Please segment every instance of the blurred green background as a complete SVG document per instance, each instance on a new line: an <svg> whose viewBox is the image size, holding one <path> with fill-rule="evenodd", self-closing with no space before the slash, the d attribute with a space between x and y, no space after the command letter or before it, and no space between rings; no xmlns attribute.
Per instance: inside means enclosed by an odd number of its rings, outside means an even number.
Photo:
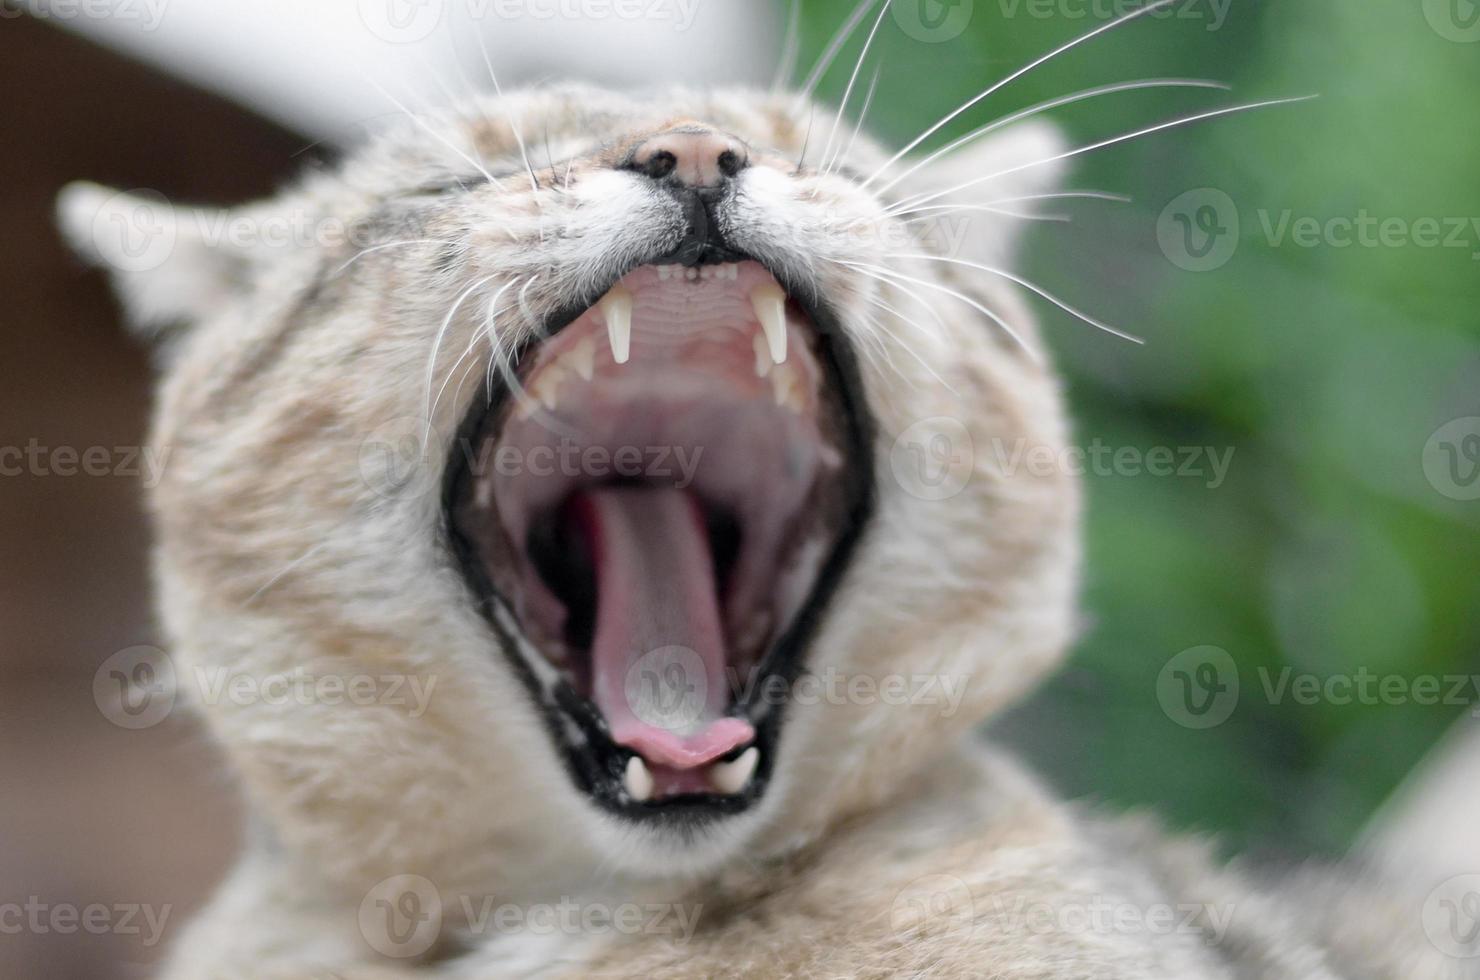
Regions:
<svg viewBox="0 0 1480 980"><path fill-rule="evenodd" d="M1141 348L1098 333L1044 305L1040 320L1067 376L1079 445L1205 447L1234 454L1226 479L1090 474L1085 634L1070 664L1037 696L997 724L999 731L1065 791L1116 806L1152 804L1175 826L1219 832L1232 847L1338 854L1441 735L1476 706L1474 689L1441 705L1320 698L1308 704L1266 693L1285 670L1324 679L1367 673L1400 681L1480 673L1480 504L1471 461L1480 428L1453 420L1480 415L1480 189L1480 129L1472 116L1480 77L1480 9L1467 0L1178 0L1167 16L1152 16L1098 38L1004 89L939 134L948 140L999 115L1087 87L1139 78L1185 76L1230 82L1232 93L1159 91L1119 94L1053 113L1076 146L1219 104L1319 93L1319 101L1216 120L1079 158L1068 186L1129 194L1134 203L1064 202L1046 210L1073 215L1073 224L1035 223L1020 269L1070 302L1147 339ZM896 0L869 61L884 66L867 129L898 145L998 78L1128 8L1111 0ZM1181 651L1209 645L1229 652L1241 686L1227 721L1204 729L1180 725L1158 697L1163 668ZM808 0L802 16L802 76L853 7L852 0ZM1280 229L1302 219L1360 218L1393 221L1346 248L1344 226L1298 239ZM824 100L840 99L867 24L820 86ZM1454 245L1433 244L1429 218L1443 222L1443 238L1464 234ZM1446 482L1441 454L1458 451L1459 470ZM1180 251L1181 219L1196 229Z"/></svg>

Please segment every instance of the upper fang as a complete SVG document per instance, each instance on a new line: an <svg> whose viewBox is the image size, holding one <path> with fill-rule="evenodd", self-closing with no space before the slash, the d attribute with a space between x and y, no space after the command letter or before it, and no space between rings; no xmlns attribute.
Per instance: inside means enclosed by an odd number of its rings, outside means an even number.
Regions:
<svg viewBox="0 0 1480 980"><path fill-rule="evenodd" d="M614 360L618 364L623 364L629 361L633 304L632 294L622 285L614 285L598 304L605 319Z"/></svg>
<svg viewBox="0 0 1480 980"><path fill-rule="evenodd" d="M786 361L787 351L786 295L777 284L767 283L755 288L751 294L751 301L758 320L765 334L773 363L780 365Z"/></svg>

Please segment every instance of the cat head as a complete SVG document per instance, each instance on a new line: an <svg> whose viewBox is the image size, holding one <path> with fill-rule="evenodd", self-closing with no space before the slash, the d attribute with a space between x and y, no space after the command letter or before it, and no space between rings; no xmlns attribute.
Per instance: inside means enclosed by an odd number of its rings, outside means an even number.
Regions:
<svg viewBox="0 0 1480 980"><path fill-rule="evenodd" d="M337 881L356 884L408 870L466 889L611 872L644 877L687 876L789 847L882 797L1051 668L1072 634L1079 494L1070 474L1014 467L1023 451L1066 444L1060 392L1027 311L1003 274L1019 224L993 208L1048 189L1059 139L1047 126L1006 127L918 170L797 96L742 91L634 96L556 86L406 119L344 161L262 204L220 213L74 184L61 199L62 225L81 252L111 269L127 312L159 342L162 378L152 439L171 453L153 497L160 604L181 686L240 770L253 806L277 840Z"/></svg>

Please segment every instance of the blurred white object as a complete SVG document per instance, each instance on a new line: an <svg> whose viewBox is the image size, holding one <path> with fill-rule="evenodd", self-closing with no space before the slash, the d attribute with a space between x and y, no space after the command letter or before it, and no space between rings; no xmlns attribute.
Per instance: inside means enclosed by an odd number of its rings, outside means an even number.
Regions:
<svg viewBox="0 0 1480 980"><path fill-rule="evenodd" d="M1438 881L1460 873L1480 874L1480 724L1470 717L1461 721L1408 778L1371 823L1358 850L1405 872L1426 875Z"/></svg>
<svg viewBox="0 0 1480 980"><path fill-rule="evenodd" d="M761 84L771 81L780 30L776 6L754 0L308 0L28 0L18 5L40 18L76 31L247 106L307 136L336 142L355 136L362 124L382 114L447 102L449 95L492 88L480 38L502 87L565 77L627 87L690 83Z"/></svg>

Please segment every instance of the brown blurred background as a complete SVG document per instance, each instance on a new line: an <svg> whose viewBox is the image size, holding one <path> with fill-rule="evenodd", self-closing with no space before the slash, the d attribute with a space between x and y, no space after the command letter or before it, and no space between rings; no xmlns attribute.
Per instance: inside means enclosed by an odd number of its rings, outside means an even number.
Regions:
<svg viewBox="0 0 1480 980"><path fill-rule="evenodd" d="M223 872L237 844L235 795L206 736L177 713L155 727L131 732L110 723L93 700L93 674L114 651L157 639L150 611L146 517L140 476L64 476L22 463L22 474L0 476L0 609L0 906L13 903L44 908L106 906L149 905L168 915L161 943L145 946L147 926L138 935L63 933L67 925L15 931L15 913L0 919L0 978L85 978L141 976ZM124 333L103 277L71 257L53 228L53 199L64 182L81 177L124 188L155 187L175 199L229 203L265 194L302 163L303 142L265 122L36 20L0 20L0 130L0 256L0 445L58 449L105 447L115 470L141 441L147 424L150 371L147 352Z"/></svg>

